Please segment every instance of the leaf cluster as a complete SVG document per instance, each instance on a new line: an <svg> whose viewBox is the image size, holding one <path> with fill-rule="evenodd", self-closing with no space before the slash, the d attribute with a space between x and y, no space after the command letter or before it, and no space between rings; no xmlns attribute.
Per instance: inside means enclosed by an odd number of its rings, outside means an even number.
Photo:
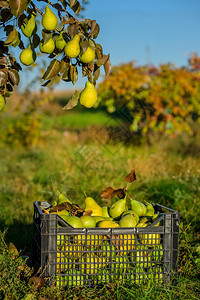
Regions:
<svg viewBox="0 0 200 300"><path fill-rule="evenodd" d="M0 44L1 45L0 52L0 93L5 96L9 96L12 92L14 86L19 84L20 79L18 71L22 69L21 68L14 57L7 52L7 50L2 43L1 41Z"/></svg>
<svg viewBox="0 0 200 300"><path fill-rule="evenodd" d="M43 75L42 79L45 81L43 86L50 87L62 81L76 83L78 79L78 69L81 68L83 77L87 76L90 81L95 84L100 75L100 67L103 66L107 77L110 74L111 66L109 55L104 54L101 45L94 41L98 36L100 28L96 20L86 19L78 19L78 15L81 10L81 5L79 1L75 0L61 0L55 3L45 0L30 1L24 0L17 1L11 0L9 1L0 1L0 25L3 29L6 35L6 39L1 41L1 46L0 59L3 63L4 69L0 64L1 72L0 91L3 96L8 96L7 91L12 91L10 85L18 85L20 77L18 73L21 68L14 57L7 52L10 47L19 47L21 51L27 47L23 46L28 43L33 52L37 54L37 48L41 42L45 44L52 38L56 45L56 41L62 33L63 38L66 43L70 41L75 35L79 35L80 39L80 55L72 59L65 55L65 51L55 47L52 53L48 54L49 63ZM59 20L58 25L55 30L50 31L37 25L41 20L44 13L37 6L36 2L43 2L51 7L51 10L56 11L56 16ZM36 26L30 38L24 36L21 29L22 25L26 25L33 14L36 20ZM80 56L86 51L89 46L95 51L95 60L90 63L84 63L80 60ZM73 104L68 105L67 109L74 107L79 95L77 93L73 96L76 100ZM8 66L6 61L8 56L11 64L7 72Z"/></svg>

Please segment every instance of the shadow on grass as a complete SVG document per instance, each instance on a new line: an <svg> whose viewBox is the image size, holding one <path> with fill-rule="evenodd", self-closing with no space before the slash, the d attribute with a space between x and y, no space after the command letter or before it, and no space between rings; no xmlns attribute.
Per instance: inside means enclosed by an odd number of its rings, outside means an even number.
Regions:
<svg viewBox="0 0 200 300"><path fill-rule="evenodd" d="M32 251L33 237L33 223L28 224L22 221L20 221L14 220L13 224L9 225L10 226L6 225L6 224L4 220L0 219L0 229L2 232L6 231L5 237L5 241L8 245L11 242L15 245L20 253L24 255L31 255Z"/></svg>

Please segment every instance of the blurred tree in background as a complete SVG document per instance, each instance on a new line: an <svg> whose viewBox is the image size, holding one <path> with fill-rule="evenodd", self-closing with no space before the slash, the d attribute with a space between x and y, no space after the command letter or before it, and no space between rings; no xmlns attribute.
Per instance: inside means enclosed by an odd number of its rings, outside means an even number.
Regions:
<svg viewBox="0 0 200 300"><path fill-rule="evenodd" d="M150 132L155 132L173 134L185 131L191 134L194 133L192 126L193 121L199 121L200 111L200 59L195 52L189 59L186 67L179 68L172 64L161 65L157 68L151 65L141 66L137 66L132 62L114 67L110 76L100 84L98 89L100 105L106 107L109 112L112 113L122 108L127 110L130 117L131 115L130 130L137 132L141 132L143 135Z"/></svg>

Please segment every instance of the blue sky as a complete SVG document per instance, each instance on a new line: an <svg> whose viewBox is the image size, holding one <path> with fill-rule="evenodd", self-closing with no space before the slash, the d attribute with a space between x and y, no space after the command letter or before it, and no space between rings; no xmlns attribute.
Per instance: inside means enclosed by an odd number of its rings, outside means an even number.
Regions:
<svg viewBox="0 0 200 300"><path fill-rule="evenodd" d="M116 65L134 60L140 65L151 63L155 65L162 63L172 62L179 66L186 65L188 57L194 51L200 55L200 0L107 0L89 0L85 13L85 18L95 19L100 26L100 32L96 41L103 46L104 53L110 53L111 61L112 65ZM61 83L56 89L70 89L74 86L69 83ZM80 87L84 86L85 80L80 79L76 86ZM102 74L105 72L102 67Z"/></svg>

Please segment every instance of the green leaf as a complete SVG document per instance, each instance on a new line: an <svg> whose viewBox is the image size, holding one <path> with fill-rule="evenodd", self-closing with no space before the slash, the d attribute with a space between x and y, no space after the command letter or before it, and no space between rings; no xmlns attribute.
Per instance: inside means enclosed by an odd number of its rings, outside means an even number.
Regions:
<svg viewBox="0 0 200 300"><path fill-rule="evenodd" d="M4 8L8 8L9 6L9 4L5 1L1 0L3 1L0 1L0 7Z"/></svg>
<svg viewBox="0 0 200 300"><path fill-rule="evenodd" d="M61 79L61 77L60 76L56 76L54 77L43 84L42 86L50 87L54 85L59 83Z"/></svg>
<svg viewBox="0 0 200 300"><path fill-rule="evenodd" d="M52 33L44 29L42 31L42 36L44 44L48 42L52 37Z"/></svg>
<svg viewBox="0 0 200 300"><path fill-rule="evenodd" d="M5 85L7 83L8 77L7 70L5 69L0 69L0 87Z"/></svg>
<svg viewBox="0 0 200 300"><path fill-rule="evenodd" d="M34 34L33 37L32 44L34 48L37 48L40 42L40 37L36 34Z"/></svg>
<svg viewBox="0 0 200 300"><path fill-rule="evenodd" d="M78 104L79 97L79 93L76 89L73 95L66 105L63 107L63 110L69 110L73 108Z"/></svg>
<svg viewBox="0 0 200 300"><path fill-rule="evenodd" d="M13 29L10 33L9 33L7 38L5 42L5 43L6 46L10 46L13 42L17 41L18 36L18 32L15 28L14 26Z"/></svg>
<svg viewBox="0 0 200 300"><path fill-rule="evenodd" d="M80 12L81 8L81 6L79 2L77 1L75 5L70 8L74 11L75 14L78 14Z"/></svg>
<svg viewBox="0 0 200 300"><path fill-rule="evenodd" d="M93 20L91 25L91 29L89 35L90 36L94 38L98 38L97 37L100 31L100 27L99 26L96 22L96 20Z"/></svg>
<svg viewBox="0 0 200 300"><path fill-rule="evenodd" d="M70 79L74 85L78 79L78 72L76 66L71 65L70 68L69 73L70 71Z"/></svg>
<svg viewBox="0 0 200 300"><path fill-rule="evenodd" d="M69 36L72 37L73 37L77 34L78 34L79 25L77 24L72 24L68 26L67 31Z"/></svg>
<svg viewBox="0 0 200 300"><path fill-rule="evenodd" d="M14 16L18 18L23 12L27 7L28 5L28 1L26 0L10 0L9 2L11 11Z"/></svg>
<svg viewBox="0 0 200 300"><path fill-rule="evenodd" d="M103 55L103 50L101 45L100 44L96 44L96 53L97 59L100 59Z"/></svg>
<svg viewBox="0 0 200 300"><path fill-rule="evenodd" d="M110 75L111 69L111 62L109 58L105 63L104 65L105 75L106 73L106 78Z"/></svg>
<svg viewBox="0 0 200 300"><path fill-rule="evenodd" d="M77 2L77 0L69 0L70 6L71 9Z"/></svg>
<svg viewBox="0 0 200 300"><path fill-rule="evenodd" d="M6 8L4 9L2 9L1 12L1 22L4 23L11 19L13 16L13 15L10 10L11 9Z"/></svg>
<svg viewBox="0 0 200 300"><path fill-rule="evenodd" d="M1 57L0 60L0 65L4 65L2 66L8 65L8 59L5 57Z"/></svg>
<svg viewBox="0 0 200 300"><path fill-rule="evenodd" d="M67 62L63 60L61 60L61 62L60 73L64 73L69 70L70 62L69 61Z"/></svg>
<svg viewBox="0 0 200 300"><path fill-rule="evenodd" d="M47 69L44 75L43 74L43 79L46 80L52 79L53 77L57 76L60 70L60 62L58 60L54 59L53 59Z"/></svg>
<svg viewBox="0 0 200 300"><path fill-rule="evenodd" d="M20 81L20 79L18 71L14 69L9 69L8 72L9 77L11 80L13 84L14 85L18 85Z"/></svg>
<svg viewBox="0 0 200 300"><path fill-rule="evenodd" d="M94 81L96 82L100 75L100 68L95 65L93 75Z"/></svg>
<svg viewBox="0 0 200 300"><path fill-rule="evenodd" d="M95 61L96 65L99 67L105 64L108 59L109 59L109 55L105 55L105 53L103 56Z"/></svg>
<svg viewBox="0 0 200 300"><path fill-rule="evenodd" d="M81 52L82 54L85 53L85 52L87 49L89 45L89 42L86 40L84 40L80 42Z"/></svg>

